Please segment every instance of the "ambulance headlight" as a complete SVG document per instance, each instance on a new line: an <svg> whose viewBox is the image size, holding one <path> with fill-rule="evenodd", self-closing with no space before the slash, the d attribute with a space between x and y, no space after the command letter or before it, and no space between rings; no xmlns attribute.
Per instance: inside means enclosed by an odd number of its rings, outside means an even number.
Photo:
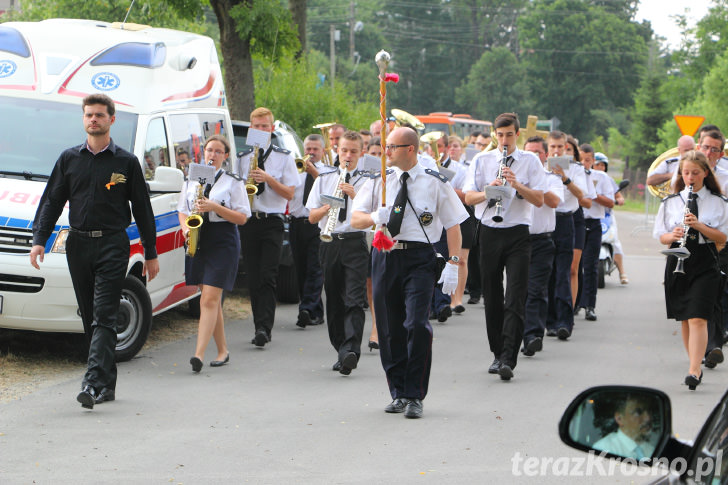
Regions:
<svg viewBox="0 0 728 485"><path fill-rule="evenodd" d="M51 253L57 253L66 254L66 242L69 232L68 228L63 230L59 231L55 241L51 249Z"/></svg>

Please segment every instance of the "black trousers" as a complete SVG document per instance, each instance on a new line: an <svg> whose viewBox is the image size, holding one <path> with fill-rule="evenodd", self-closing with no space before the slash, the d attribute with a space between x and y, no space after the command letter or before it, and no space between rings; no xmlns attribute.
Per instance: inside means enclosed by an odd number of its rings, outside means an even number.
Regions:
<svg viewBox="0 0 728 485"><path fill-rule="evenodd" d="M552 236L555 247L552 272L549 281L549 307L546 325L548 329L556 330L562 327L572 331L574 322L572 292L571 294L571 268L573 257L575 232L573 215L569 214L559 215L557 212L555 229Z"/></svg>
<svg viewBox="0 0 728 485"><path fill-rule="evenodd" d="M411 249L382 252L372 249L372 269L373 301L380 348L380 356L392 398L415 398L424 399L428 391L432 354L432 330L428 318L428 310L434 287L436 270L436 262L431 246Z"/></svg>
<svg viewBox="0 0 728 485"><path fill-rule="evenodd" d="M595 219L585 218L585 230L586 232L584 248L581 260L583 268L583 278L582 293L580 299L579 306L587 308L595 308L596 304L599 256L601 245L602 228L600 219Z"/></svg>
<svg viewBox="0 0 728 485"><path fill-rule="evenodd" d="M364 304L366 300L366 284L369 252L366 242L365 234L361 232L361 237L340 240L335 238L330 243L322 243L320 249L321 264L324 275L324 287L326 294L326 305L327 323L330 341L336 351L340 361L347 353L353 352L359 357L365 319Z"/></svg>
<svg viewBox="0 0 728 485"><path fill-rule="evenodd" d="M555 249L551 236L543 235L531 235L530 240L531 248L528 281L528 294L525 306L525 316L523 340L525 345L536 337L544 338L549 304L549 280L551 275Z"/></svg>
<svg viewBox="0 0 728 485"><path fill-rule="evenodd" d="M520 225L509 228L493 228L482 225L480 231L481 252L480 250L482 285L484 296L486 325L490 349L501 362L515 368L520 345L524 331L525 305L528 289L528 275L530 259L530 243L527 225ZM503 272L505 268L507 279L504 298Z"/></svg>
<svg viewBox="0 0 728 485"><path fill-rule="evenodd" d="M319 259L320 241L320 231L318 225L309 223L307 218L292 218L290 225L290 239L296 270L300 300L299 311L305 310L309 312L312 318L323 317L323 303L321 297L323 282L323 274Z"/></svg>
<svg viewBox="0 0 728 485"><path fill-rule="evenodd" d="M251 217L244 226L241 226L241 246L244 260L247 267L247 276L254 322L256 332L263 330L270 336L274 324L276 305L276 287L281 250L283 239L283 220L278 217L272 216L264 218Z"/></svg>
<svg viewBox="0 0 728 485"><path fill-rule="evenodd" d="M481 242L479 237L480 221L472 216L475 227L474 231L475 235L473 239L472 246L468 256L468 270L467 287L471 298L480 298L482 294L480 267L480 246Z"/></svg>
<svg viewBox="0 0 728 485"><path fill-rule="evenodd" d="M115 349L117 341L117 330L116 325L122 288L126 275L129 258L129 238L124 230L107 236L93 238L73 232L69 233L66 248L66 256L87 339L89 343L88 368L83 380L83 386L92 385L98 392L104 388L115 390L117 378L117 370L115 360Z"/></svg>
<svg viewBox="0 0 728 485"><path fill-rule="evenodd" d="M446 306L451 306L451 296L447 295L442 292L442 284L438 284L436 280L433 293L433 297L431 303L431 312L437 314ZM449 259L450 255L449 254L447 242L446 232L443 228L443 231L440 240L434 243L433 246L436 252L440 253L445 259Z"/></svg>

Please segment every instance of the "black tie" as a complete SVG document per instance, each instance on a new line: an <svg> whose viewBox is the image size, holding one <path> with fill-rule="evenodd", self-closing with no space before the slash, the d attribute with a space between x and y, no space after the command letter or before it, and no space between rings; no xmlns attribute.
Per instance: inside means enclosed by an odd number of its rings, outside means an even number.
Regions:
<svg viewBox="0 0 728 485"><path fill-rule="evenodd" d="M689 197L687 207L690 212L698 218L699 214L697 201L698 195L696 192L692 192ZM688 239L690 240L697 241L697 236L698 238L699 233L696 229L690 228L688 231Z"/></svg>
<svg viewBox="0 0 728 485"><path fill-rule="evenodd" d="M313 176L309 173L307 173L305 180L303 195L303 204L305 208L305 206L307 201L314 182L314 180Z"/></svg>
<svg viewBox="0 0 728 485"><path fill-rule="evenodd" d="M338 217L340 222L345 222L347 216L348 198L347 194L345 192L343 196L344 202L344 206L340 209L339 213L339 217ZM350 173L347 172L345 179L345 183L349 184L350 180Z"/></svg>
<svg viewBox="0 0 728 485"><path fill-rule="evenodd" d="M395 236L400 233L402 223L405 209L408 197L407 181L410 175L406 172L403 172L400 179L401 183L401 187L395 199L394 205L391 211L389 222L387 226L392 236Z"/></svg>

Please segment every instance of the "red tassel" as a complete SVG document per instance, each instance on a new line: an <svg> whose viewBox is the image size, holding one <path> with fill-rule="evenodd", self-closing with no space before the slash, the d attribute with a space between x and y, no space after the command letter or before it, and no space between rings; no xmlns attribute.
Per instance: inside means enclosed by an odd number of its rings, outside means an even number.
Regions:
<svg viewBox="0 0 728 485"><path fill-rule="evenodd" d="M399 79L399 75L395 73L385 73L384 77L383 79L380 75L379 78L380 80L386 83L387 82L391 82L398 83Z"/></svg>
<svg viewBox="0 0 728 485"><path fill-rule="evenodd" d="M385 232L386 226L382 226L381 228L377 230L373 239L372 246L378 250L386 252L391 251L395 243L395 241Z"/></svg>

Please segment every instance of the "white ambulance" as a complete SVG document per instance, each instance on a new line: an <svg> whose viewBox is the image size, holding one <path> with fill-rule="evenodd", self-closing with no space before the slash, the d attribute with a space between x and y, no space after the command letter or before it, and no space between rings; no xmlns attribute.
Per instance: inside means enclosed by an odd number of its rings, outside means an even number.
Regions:
<svg viewBox="0 0 728 485"><path fill-rule="evenodd" d="M183 182L182 161L201 162L203 141L212 134L226 135L234 147L230 117L226 107L222 75L214 43L210 38L185 32L127 24L120 25L88 20L51 19L38 22L9 22L0 24L0 327L55 332L84 332L64 254L69 225L65 210L46 246L46 255L40 271L31 267L28 260L32 242L32 222L42 193L57 158L65 148L83 143L86 137L82 123L81 99L91 93L106 93L116 102L116 121L110 132L115 143L137 155L145 171L156 221L160 274L149 283L141 276L143 253L135 223L127 229L131 243L127 276L121 300L117 352L118 360L130 360L143 346L151 326L152 316L198 296L197 287L185 286L183 238L175 208Z"/></svg>

